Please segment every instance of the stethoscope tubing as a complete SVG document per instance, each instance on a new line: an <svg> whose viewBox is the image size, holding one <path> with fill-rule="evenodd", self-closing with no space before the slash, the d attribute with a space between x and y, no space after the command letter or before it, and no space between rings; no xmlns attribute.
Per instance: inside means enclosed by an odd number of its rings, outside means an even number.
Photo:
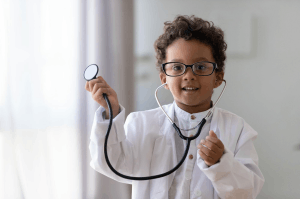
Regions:
<svg viewBox="0 0 300 199"><path fill-rule="evenodd" d="M183 156L180 162L171 170L167 172L157 175L150 176L144 177L134 177L125 175L120 173L113 168L109 160L107 152L107 145L108 139L112 124L112 114L113 116L111 105L109 100L106 94L104 92L103 96L108 105L109 109L109 124L105 138L104 147L104 153L107 164L112 171L117 175L123 178L131 180L150 180L163 177L168 175L172 173L178 169L183 163L187 156L189 150L190 142L193 139L187 139L187 145ZM203 117L202 123L199 128L198 132L200 132L206 121ZM177 131L180 131L178 127L175 125L177 127L174 127L178 133L178 134L182 134Z"/></svg>
<svg viewBox="0 0 300 199"><path fill-rule="evenodd" d="M182 134L180 130L177 126L166 113L163 109L159 102L157 98L157 89L155 94L159 105L172 124L172 125L182 139L187 140L187 145L183 156L181 160L174 168L167 172L160 174L151 176L143 177L138 177L128 176L120 173L114 169L109 160L107 152L107 145L108 139L112 124L113 118L113 114L111 105L109 100L106 94L104 92L103 96L108 106L109 110L109 124L105 138L104 147L104 153L107 164L112 171L117 175L123 178L131 180L150 180L160 178L168 175L174 172L175 171L182 165L186 158L189 150L191 140L196 139L200 134L203 127L207 120L207 118L211 116L215 106L219 100L223 93L226 86L226 82L224 79L225 85L218 99L205 118L203 118L199 125L198 129L197 134L191 137L187 137L183 135Z"/></svg>
<svg viewBox="0 0 300 199"><path fill-rule="evenodd" d="M107 164L112 171L117 175L123 178L131 180L150 180L163 177L168 175L174 172L175 171L182 165L186 158L189 150L190 144L191 139L192 141L192 137L188 137L187 139L183 138L183 139L187 140L187 145L183 156L181 160L174 168L167 172L157 175L150 176L144 177L134 177L125 175L120 173L114 169L109 160L107 152L107 145L108 139L112 124L112 114L113 116L111 105L109 100L106 94L104 92L103 96L108 105L109 109L109 124L105 138L104 147L104 153ZM203 118L200 124L197 135L198 133L199 135L202 129L202 128L206 122L205 118ZM179 128L177 127L175 123L174 124L173 126L179 135L182 135Z"/></svg>

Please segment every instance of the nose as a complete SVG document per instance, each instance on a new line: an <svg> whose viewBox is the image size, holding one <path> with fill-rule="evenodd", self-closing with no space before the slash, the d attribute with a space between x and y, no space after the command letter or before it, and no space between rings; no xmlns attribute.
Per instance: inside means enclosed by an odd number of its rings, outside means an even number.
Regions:
<svg viewBox="0 0 300 199"><path fill-rule="evenodd" d="M192 68L188 67L185 72L184 75L184 80L195 80L195 75L192 70Z"/></svg>

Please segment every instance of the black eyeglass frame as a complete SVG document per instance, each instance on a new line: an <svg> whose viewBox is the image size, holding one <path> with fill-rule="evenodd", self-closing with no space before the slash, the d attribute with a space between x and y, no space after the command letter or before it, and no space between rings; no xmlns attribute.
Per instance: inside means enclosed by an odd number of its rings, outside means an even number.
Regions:
<svg viewBox="0 0 300 199"><path fill-rule="evenodd" d="M208 76L212 75L216 68L217 68L217 64L213 62L205 61L201 61L201 62L197 62L191 65L187 65L183 63L179 62L168 62L161 64L162 68L162 69L166 75L171 77L175 77L183 75L186 71L188 67L190 67L193 73L194 74L198 76ZM197 63L204 63L202 62L208 63L214 64L213 65L213 72L212 70L211 74L207 75L199 75L195 73L193 69L193 65L195 65ZM168 75L165 70L165 66L166 64L170 64L171 63L177 63L185 65L185 69L184 71L181 75L171 76L173 75Z"/></svg>

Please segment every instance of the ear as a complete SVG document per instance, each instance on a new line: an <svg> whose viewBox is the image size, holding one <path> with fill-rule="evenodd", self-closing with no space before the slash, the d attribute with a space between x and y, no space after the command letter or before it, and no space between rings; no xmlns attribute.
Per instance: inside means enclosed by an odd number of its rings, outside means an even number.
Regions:
<svg viewBox="0 0 300 199"><path fill-rule="evenodd" d="M216 78L215 82L214 87L215 88L219 87L222 83L224 75L224 74L223 70L222 72L217 72L216 74Z"/></svg>
<svg viewBox="0 0 300 199"><path fill-rule="evenodd" d="M160 75L160 79L162 84L166 83L166 74L165 74L162 72L160 72L159 77ZM167 84L163 87L168 90L169 90L168 84Z"/></svg>

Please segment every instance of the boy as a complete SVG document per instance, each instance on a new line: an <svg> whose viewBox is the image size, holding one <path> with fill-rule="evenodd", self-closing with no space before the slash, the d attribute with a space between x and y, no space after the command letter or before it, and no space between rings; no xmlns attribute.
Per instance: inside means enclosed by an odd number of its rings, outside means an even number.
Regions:
<svg viewBox="0 0 300 199"><path fill-rule="evenodd" d="M91 136L90 149L92 160L90 164L97 171L120 182L132 184L132 199L162 199L215 198L256 198L264 183L264 178L258 167L258 157L252 141L257 137L257 132L252 129L243 119L236 115L216 107L212 116L206 122L199 137L191 142L188 157L179 169L166 177L144 181L133 181L121 178L113 173L106 164L103 152L104 141L108 123L108 107L102 96L103 92L107 94L113 109L113 124L108 142L108 156L114 168L119 172L126 175L140 177L156 175L170 170L179 162L183 154L186 142L181 140L163 113L159 108L129 114L124 125L125 109L118 102L117 95L101 76L96 79L86 83L86 90L91 92L93 97L101 106L96 112ZM174 98L173 104L165 105L164 109L180 128L189 129L196 126L207 113L211 107L212 103L211 99L213 90L221 85L224 77L224 62L226 58L225 52L226 48L223 31L210 23L194 16L179 16L172 22L165 22L164 33L157 40L154 45L156 50L157 66L160 72L161 83L167 83L165 88L171 91ZM197 128L190 131L181 131L186 136L192 136L196 133ZM189 69L186 65L193 65Z"/></svg>

